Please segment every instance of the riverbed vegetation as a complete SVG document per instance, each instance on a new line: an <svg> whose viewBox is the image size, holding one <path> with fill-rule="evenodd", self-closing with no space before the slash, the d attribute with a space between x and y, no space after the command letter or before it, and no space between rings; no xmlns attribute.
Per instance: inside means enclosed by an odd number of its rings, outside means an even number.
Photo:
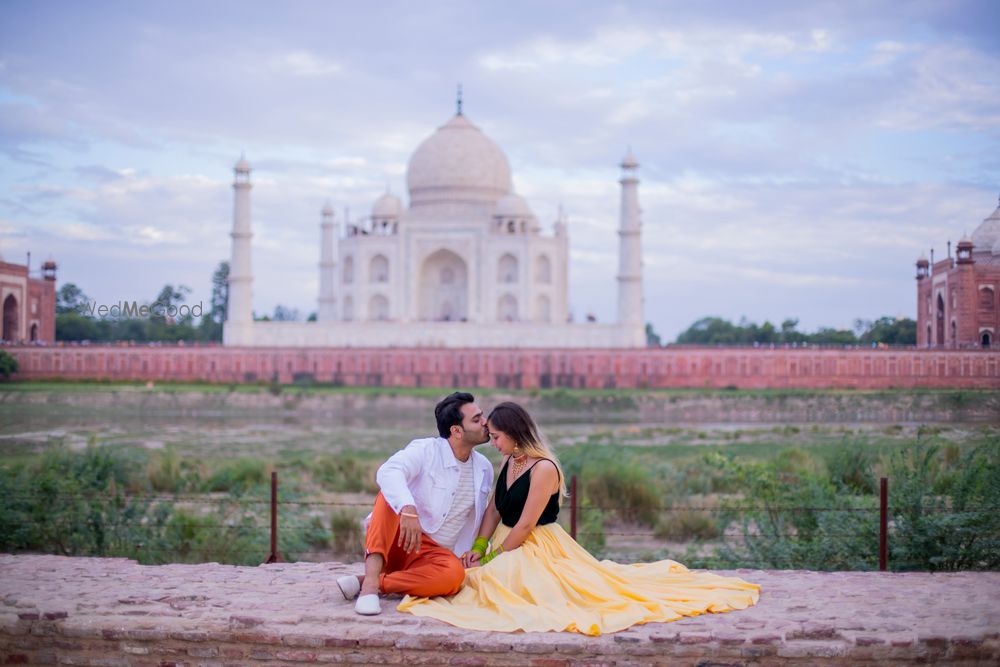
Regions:
<svg viewBox="0 0 1000 667"><path fill-rule="evenodd" d="M578 539L596 555L631 561L670 557L694 566L832 569L874 569L878 562L878 479L887 476L890 487L890 568L900 570L998 569L1000 562L1000 430L995 424L830 423L734 424L627 424L593 421L588 410L577 419L542 422L569 475L577 476ZM279 477L279 547L284 558L356 560L361 554L361 521L375 495L374 472L381 461L411 438L428 432L429 420L369 421L240 415L203 417L100 415L79 421L52 413L45 422L4 429L0 443L0 551L131 557L145 563L213 561L248 564L261 563L269 551L269 485L272 471ZM566 500L560 519L569 529L570 501ZM480 449L496 463L495 453L486 445Z"/></svg>

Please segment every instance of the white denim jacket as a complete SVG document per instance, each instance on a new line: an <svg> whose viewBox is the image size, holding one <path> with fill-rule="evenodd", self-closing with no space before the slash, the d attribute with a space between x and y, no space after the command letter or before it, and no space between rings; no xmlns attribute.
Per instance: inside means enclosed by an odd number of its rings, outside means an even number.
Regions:
<svg viewBox="0 0 1000 667"><path fill-rule="evenodd" d="M460 479L459 465L447 440L440 437L414 439L407 446L390 457L377 471L376 480L386 501L395 512L399 513L404 506L411 505L416 507L422 530L432 537L440 529L449 510ZM473 450L475 512L459 532L454 550L459 555L471 548L485 511L493 480L493 464L484 456Z"/></svg>

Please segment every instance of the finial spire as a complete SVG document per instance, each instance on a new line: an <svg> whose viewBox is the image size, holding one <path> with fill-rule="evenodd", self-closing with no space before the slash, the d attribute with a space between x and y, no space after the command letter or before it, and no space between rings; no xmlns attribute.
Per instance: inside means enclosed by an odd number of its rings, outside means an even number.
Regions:
<svg viewBox="0 0 1000 667"><path fill-rule="evenodd" d="M462 91L462 85L460 82L457 87L457 115L459 116L463 115L462 104L463 106Z"/></svg>

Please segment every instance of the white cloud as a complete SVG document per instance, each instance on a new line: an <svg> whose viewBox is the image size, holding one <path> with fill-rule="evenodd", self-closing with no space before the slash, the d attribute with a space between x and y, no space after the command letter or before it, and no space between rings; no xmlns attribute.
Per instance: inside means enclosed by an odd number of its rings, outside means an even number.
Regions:
<svg viewBox="0 0 1000 667"><path fill-rule="evenodd" d="M52 233L70 240L91 242L100 241L114 241L119 239L110 228L89 223L77 222L54 224L51 229Z"/></svg>
<svg viewBox="0 0 1000 667"><path fill-rule="evenodd" d="M884 109L877 120L879 126L900 130L916 130L939 127L950 128L967 128L973 130L1000 129L1000 58L961 47L949 46L933 46L914 50L911 67L898 94L888 99Z"/></svg>
<svg viewBox="0 0 1000 667"><path fill-rule="evenodd" d="M304 77L322 77L340 74L343 70L343 65L306 51L298 50L275 56L272 60L272 64L278 72Z"/></svg>

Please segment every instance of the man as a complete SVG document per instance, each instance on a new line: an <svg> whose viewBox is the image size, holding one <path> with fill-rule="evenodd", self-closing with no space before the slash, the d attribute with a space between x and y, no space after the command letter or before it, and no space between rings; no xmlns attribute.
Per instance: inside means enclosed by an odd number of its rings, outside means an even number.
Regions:
<svg viewBox="0 0 1000 667"><path fill-rule="evenodd" d="M490 440L485 417L470 393L455 392L434 407L439 437L416 439L391 457L379 468L376 477L380 490L368 520L365 544L365 575L338 577L338 584L346 599L358 596L354 610L360 615L380 614L379 593L399 593L427 597L455 594L464 580L464 568L458 556L471 548L485 510L493 478L492 465L486 457L474 451L474 447Z"/></svg>

